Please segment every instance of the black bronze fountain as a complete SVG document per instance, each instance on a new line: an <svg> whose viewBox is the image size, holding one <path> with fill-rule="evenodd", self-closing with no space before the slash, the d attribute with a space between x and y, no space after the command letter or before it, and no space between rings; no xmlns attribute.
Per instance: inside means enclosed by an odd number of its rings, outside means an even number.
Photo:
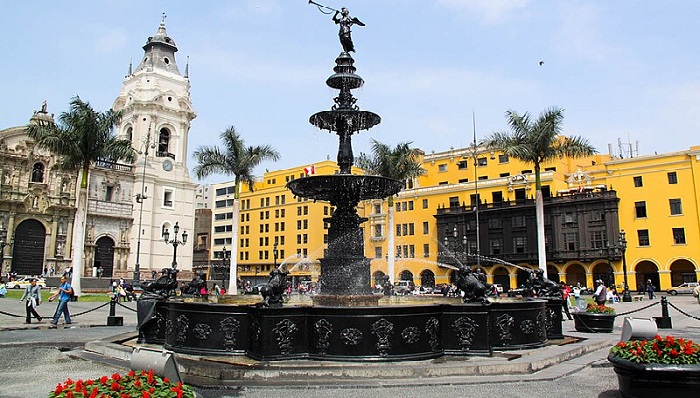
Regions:
<svg viewBox="0 0 700 398"><path fill-rule="evenodd" d="M321 294L314 297L313 304L283 305L276 297L266 303L244 304L224 304L170 299L157 301L149 319L139 323L139 341L163 346L175 352L202 355L245 355L258 360L306 359L352 361L389 361L429 359L447 355L491 355L494 349L503 350L537 347L546 344L551 325L561 321L561 311L552 310L543 299L503 299L490 301L485 298L488 288L479 271L463 270L459 276L464 298L422 300L414 297L398 303L383 295L370 293L370 260L364 256L364 241L361 223L367 220L357 214L356 207L363 200L384 198L400 192L402 182L382 177L352 174L353 156L351 139L354 134L379 124L381 119L377 114L359 109L351 92L364 84L356 69L350 52L355 50L350 33L350 25L365 26L356 18L350 18L347 9L335 10L310 1L314 5L336 11L332 18L340 27L339 36L343 50L335 61L334 73L326 81L327 86L340 91L331 110L316 113L310 117L310 123L321 129L336 133L339 137L338 174L311 176L290 181L287 186L295 196L329 202L335 209L332 216L324 220L330 224L328 249L325 258L321 258ZM272 274L270 286L271 292L275 285Z"/></svg>

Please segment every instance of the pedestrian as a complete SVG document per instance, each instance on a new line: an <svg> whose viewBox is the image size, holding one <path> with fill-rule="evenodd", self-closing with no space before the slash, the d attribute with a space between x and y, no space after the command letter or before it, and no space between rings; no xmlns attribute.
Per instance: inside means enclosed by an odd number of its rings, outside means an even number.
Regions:
<svg viewBox="0 0 700 398"><path fill-rule="evenodd" d="M593 294L593 298L595 302L599 305L604 305L607 299L607 290L602 280L598 279L599 280L596 280L597 287L595 293Z"/></svg>
<svg viewBox="0 0 700 398"><path fill-rule="evenodd" d="M48 268L45 266L43 270L42 277L44 277L44 278L48 276Z"/></svg>
<svg viewBox="0 0 700 398"><path fill-rule="evenodd" d="M7 292L6 287L6 285L1 276L0 279L0 298L4 298Z"/></svg>
<svg viewBox="0 0 700 398"><path fill-rule="evenodd" d="M97 270L97 275L98 279L101 279L103 274L103 269L100 265Z"/></svg>
<svg viewBox="0 0 700 398"><path fill-rule="evenodd" d="M562 295L562 297L564 301L562 305L563 310L569 320L573 319L570 313L569 307L570 305L570 301L569 297L571 293L571 288L568 284L567 286L562 280L560 283Z"/></svg>
<svg viewBox="0 0 700 398"><path fill-rule="evenodd" d="M53 277L55 272L55 269L52 265L49 270L49 276Z"/></svg>
<svg viewBox="0 0 700 398"><path fill-rule="evenodd" d="M655 287L652 283L651 279L648 279L646 285L646 292L647 290L649 300L651 300L655 298L655 293L654 295Z"/></svg>
<svg viewBox="0 0 700 398"><path fill-rule="evenodd" d="M37 312L35 308L41 304L41 286L37 285L37 282L35 278L30 279L30 285L26 287L25 291L21 298L20 297L20 302L24 301L26 297L26 317L25 324L30 324L32 315L40 322L42 321L42 318Z"/></svg>
<svg viewBox="0 0 700 398"><path fill-rule="evenodd" d="M68 282L65 275L61 277L61 284L59 287L57 292L49 297L49 301L53 301L57 297L59 298L59 302L57 306L56 311L52 319L51 324L56 326L62 313L65 319L65 324L72 324L68 307L68 303L70 300L72 292L73 291L71 286Z"/></svg>
<svg viewBox="0 0 700 398"><path fill-rule="evenodd" d="M157 272L154 268L152 271L151 269L151 275L153 280L156 280L157 278Z"/></svg>

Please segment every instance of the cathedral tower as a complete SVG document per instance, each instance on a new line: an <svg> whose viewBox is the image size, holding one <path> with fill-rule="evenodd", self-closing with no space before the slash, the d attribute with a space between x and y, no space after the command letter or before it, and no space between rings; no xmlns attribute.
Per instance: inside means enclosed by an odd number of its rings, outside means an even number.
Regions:
<svg viewBox="0 0 700 398"><path fill-rule="evenodd" d="M133 190L135 200L132 213L133 223L129 239L130 251L128 262L128 270L133 272L138 263L141 279L150 279L152 270L158 271L171 265L175 248L162 240L162 233L167 229L172 240L175 223L179 226L179 240L184 230L193 238L194 222L194 200L196 185L190 177L187 165L188 139L191 121L197 116L192 107L189 89L190 85L186 65L184 77L180 72L174 55L178 50L175 42L167 35L164 16L155 35L148 38L143 48L144 54L141 61L133 72L131 64L120 93L113 105L114 111L123 111L123 116L117 131L120 136L130 139L139 154L132 170L135 176ZM192 239L177 250L177 269L189 272L192 268Z"/></svg>

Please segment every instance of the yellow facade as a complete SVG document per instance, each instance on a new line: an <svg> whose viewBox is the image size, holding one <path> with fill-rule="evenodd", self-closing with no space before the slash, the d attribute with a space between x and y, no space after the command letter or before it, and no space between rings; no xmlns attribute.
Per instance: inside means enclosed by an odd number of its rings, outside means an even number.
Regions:
<svg viewBox="0 0 700 398"><path fill-rule="evenodd" d="M638 281L655 274L662 290L700 276L697 247L700 242L700 168L700 145L689 150L666 154L621 159L601 154L585 158L563 159L542 165L542 184L553 196L573 191L604 187L616 191L619 198L619 223L627 237L626 257L628 282L631 291L637 290ZM412 181L395 197L394 228L396 255L394 280L401 279L402 273L410 272L416 285L422 285L421 275L433 273L435 284L449 283L451 270L437 264L438 253L445 250L444 243L439 242L435 216L438 208L450 207L450 200L469 205L477 190L482 202L491 203L498 199L514 200L517 191L529 199L535 197L535 178L532 165L479 149L464 148L423 155L423 166L428 173ZM327 231L323 219L331 214L330 205L294 197L284 186L290 179L305 177L304 166L267 172L251 191L244 187L241 196L238 259L240 278L259 281L266 277L274 263L273 244L278 243L278 264L284 262L295 277L317 280L320 273L319 259L327 246ZM358 207L358 214L369 219L363 224L366 256L371 259L371 272L388 273L388 244L389 212L387 199L362 202ZM616 284L621 287L624 279L622 261L609 261L604 255L597 259L548 265L557 275L549 278L593 286L593 276L602 267L612 266ZM231 222L216 215L232 209L226 206L219 208L213 205L212 253L215 257L225 243L230 247L230 231L218 232L216 228ZM518 285L518 269L496 264L484 268L491 283L497 275L506 275L511 288ZM315 174L334 174L338 169L334 161L315 163ZM635 202L645 202L646 217L638 217ZM674 229L682 229L685 243L674 242ZM636 177L641 177L642 187L635 186ZM517 264L522 267L534 268L537 264ZM231 184L215 184L214 190ZM223 198L214 195L214 203ZM649 240L640 243L648 233ZM671 205L677 213L672 215Z"/></svg>

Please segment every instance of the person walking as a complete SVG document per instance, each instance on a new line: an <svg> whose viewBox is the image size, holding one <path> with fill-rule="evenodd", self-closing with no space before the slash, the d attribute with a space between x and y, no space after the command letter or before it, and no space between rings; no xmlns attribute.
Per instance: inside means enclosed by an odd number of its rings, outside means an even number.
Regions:
<svg viewBox="0 0 700 398"><path fill-rule="evenodd" d="M655 287L652 283L651 279L648 279L646 285L646 292L647 290L649 300L651 300L655 298L655 293L654 295Z"/></svg>
<svg viewBox="0 0 700 398"><path fill-rule="evenodd" d="M30 324L31 322L32 315L40 322L42 321L42 317L36 312L36 307L41 304L41 286L37 285L37 282L35 278L30 279L30 285L26 287L25 291L21 298L20 297L20 302L24 301L26 297L26 317L25 324Z"/></svg>
<svg viewBox="0 0 700 398"><path fill-rule="evenodd" d="M65 324L72 324L68 307L68 303L70 299L72 293L72 289L71 285L67 282L67 278L65 275L61 277L61 284L58 289L56 293L49 297L49 301L53 301L57 297L59 298L59 302L57 306L56 311L52 319L51 324L56 326L62 313L65 319Z"/></svg>
<svg viewBox="0 0 700 398"><path fill-rule="evenodd" d="M596 280L597 287L595 292L593 296L594 301L599 305L604 305L607 299L607 290L602 280L598 279L599 280Z"/></svg>

